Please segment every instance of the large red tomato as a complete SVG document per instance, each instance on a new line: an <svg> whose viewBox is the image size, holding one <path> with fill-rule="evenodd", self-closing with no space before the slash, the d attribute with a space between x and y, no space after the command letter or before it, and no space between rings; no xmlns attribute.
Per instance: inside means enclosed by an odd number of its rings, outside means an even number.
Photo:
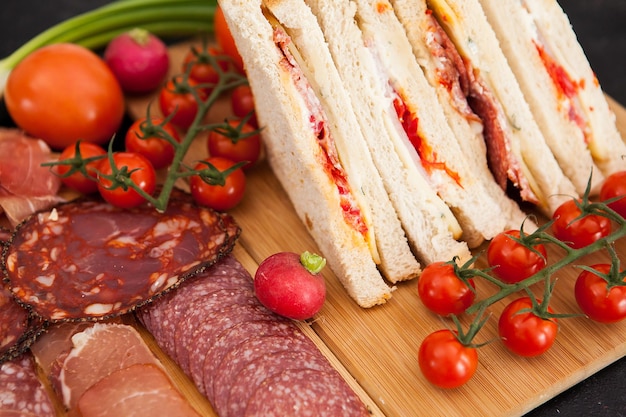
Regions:
<svg viewBox="0 0 626 417"><path fill-rule="evenodd" d="M89 49L73 44L62 43L49 45L38 50L29 55L14 68L7 80L5 95L7 110L16 124L30 134L47 142L51 148L61 150L79 140L101 144L109 141L120 126L124 113L124 96L117 80L104 61Z"/></svg>
<svg viewBox="0 0 626 417"><path fill-rule="evenodd" d="M214 17L215 36L218 44L225 53L231 57L235 66L239 72L244 73L244 65L232 35L225 19L222 9L218 5Z"/></svg>

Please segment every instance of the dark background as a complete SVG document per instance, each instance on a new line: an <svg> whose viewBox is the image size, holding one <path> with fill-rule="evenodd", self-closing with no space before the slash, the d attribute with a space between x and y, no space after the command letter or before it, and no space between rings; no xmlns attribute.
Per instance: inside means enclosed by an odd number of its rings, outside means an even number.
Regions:
<svg viewBox="0 0 626 417"><path fill-rule="evenodd" d="M626 72L626 0L561 0L560 4L569 16L571 22L605 92L621 103L626 103L626 82L623 78ZM562 416L587 416L610 417L626 416L626 359L621 359L529 413L527 417ZM79 13L107 3L103 0L51 0L46 2L39 0L4 0L0 10L0 57L4 57L26 41L43 30L60 21ZM7 124L9 120L0 107L0 124Z"/></svg>

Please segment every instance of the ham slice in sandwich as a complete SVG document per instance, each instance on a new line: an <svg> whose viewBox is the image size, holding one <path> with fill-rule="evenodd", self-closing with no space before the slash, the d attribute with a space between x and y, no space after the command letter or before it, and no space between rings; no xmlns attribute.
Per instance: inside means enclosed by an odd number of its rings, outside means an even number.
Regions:
<svg viewBox="0 0 626 417"><path fill-rule="evenodd" d="M556 0L479 0L496 35L536 120L540 127L548 144L566 175L571 179L582 194L593 170L592 187L596 191L603 178L617 171L626 169L626 146L616 126L615 117L608 105L606 98L566 15Z"/></svg>

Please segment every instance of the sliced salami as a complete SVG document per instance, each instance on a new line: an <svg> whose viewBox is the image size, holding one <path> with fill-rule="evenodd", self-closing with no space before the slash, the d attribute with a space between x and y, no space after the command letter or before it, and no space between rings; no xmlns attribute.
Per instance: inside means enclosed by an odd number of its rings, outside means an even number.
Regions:
<svg viewBox="0 0 626 417"><path fill-rule="evenodd" d="M227 354L234 348L240 344L254 337L263 336L275 336L290 337L294 331L294 323L268 315L265 319L259 316L242 322L223 331L213 338L213 343L206 352L204 357L199 357L200 361L195 364L196 368L196 373L194 373L194 367L192 365L192 377L195 381L199 378L200 383L198 384L209 400L213 401L214 397L213 384L213 379L218 368Z"/></svg>
<svg viewBox="0 0 626 417"><path fill-rule="evenodd" d="M226 403L227 411L222 415L235 416L242 415L246 408L251 392L253 392L267 379L286 370L293 369L309 369L327 372L334 372L334 370L327 360L320 355L315 354L308 351L282 351L261 357L247 364L236 376L228 394Z"/></svg>
<svg viewBox="0 0 626 417"><path fill-rule="evenodd" d="M4 363L0 367L0 414L24 416L25 417L52 417L56 416L54 406L46 389L38 378L32 356L25 354L19 357Z"/></svg>
<svg viewBox="0 0 626 417"><path fill-rule="evenodd" d="M214 292L191 303L179 322L175 332L175 353L181 367L189 375L189 350L194 333L206 323L207 328L216 329L234 325L237 321L237 318L223 313L225 309L232 305L244 306L243 305L255 306L258 302L254 297L254 293L246 291L226 289ZM220 320L222 324L218 328L214 322L216 320Z"/></svg>
<svg viewBox="0 0 626 417"><path fill-rule="evenodd" d="M229 391L235 380L237 374L251 362L279 351L287 351L310 350L314 352L317 348L310 340L296 329L290 336L256 336L252 337L230 350L224 357L215 372L212 379L213 399L213 405L219 415L225 415L227 407L228 395ZM205 388L210 389L205 380Z"/></svg>
<svg viewBox="0 0 626 417"><path fill-rule="evenodd" d="M252 278L231 255L197 276L184 282L176 292L170 293L138 311L137 315L154 337L156 341L187 372L202 394L206 396L220 416L238 415L245 410L253 393L251 389L256 388L255 397L261 398L268 395L262 391L270 379L283 378L276 381L282 391L283 379L297 381L303 369L317 372L308 376L322 379L302 388L303 393L290 404L288 399L277 397L275 406L269 403L268 408L277 411L268 415L296 415L285 411L303 401L313 403L314 412L321 411L324 416L336 411L336 415L368 415L366 408L312 341L292 321L276 315L260 304L254 295ZM320 409L316 398L304 398L309 395L319 395L321 387L344 397L341 404L325 392L322 396L333 403ZM298 374L290 375L285 372L292 369ZM253 404L252 410L259 406Z"/></svg>
<svg viewBox="0 0 626 417"><path fill-rule="evenodd" d="M53 211L34 215L18 226L7 247L4 262L13 293L24 303L30 305L37 314L51 321L74 319L110 317L131 311L214 263L232 250L240 231L233 218L228 215L195 205L187 198L171 199L166 211L162 214L147 204L133 209L119 209L101 201L83 200L57 206Z"/></svg>
<svg viewBox="0 0 626 417"><path fill-rule="evenodd" d="M337 373L320 370L310 369L288 369L280 373L265 379L249 398L245 412L237 414L220 414L221 416L236 417L240 416L251 417L280 417L287 416L314 417L334 417L369 416L369 414L356 395Z"/></svg>

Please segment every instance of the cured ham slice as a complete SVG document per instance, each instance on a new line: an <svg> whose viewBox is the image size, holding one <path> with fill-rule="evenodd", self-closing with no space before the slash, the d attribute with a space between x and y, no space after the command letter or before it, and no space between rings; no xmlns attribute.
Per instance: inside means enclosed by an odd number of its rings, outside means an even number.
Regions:
<svg viewBox="0 0 626 417"><path fill-rule="evenodd" d="M56 389L62 397L64 405L71 410L75 407L83 393L96 383L114 372L136 364L149 364L160 367L160 363L147 346L136 329L131 326L120 324L106 324L96 323L91 327L72 336L72 349L62 355L63 359L57 361L61 368L53 371L51 378Z"/></svg>
<svg viewBox="0 0 626 417"><path fill-rule="evenodd" d="M142 417L146 416L157 417L199 417L198 413L192 408L174 387L161 368L153 364L136 364L112 373L85 391L78 402L78 409L81 417L102 417L111 416Z"/></svg>
<svg viewBox="0 0 626 417"><path fill-rule="evenodd" d="M25 417L53 417L56 415L53 403L45 387L38 378L33 359L31 355L25 354L20 357L4 363L0 368L0 416Z"/></svg>
<svg viewBox="0 0 626 417"><path fill-rule="evenodd" d="M61 185L60 178L56 175L49 168L40 166L42 163L54 160L50 148L41 140L29 137L19 130L15 129L0 129L0 212L4 212L11 225L15 226L29 215L37 211L49 208L63 200L57 194Z"/></svg>

